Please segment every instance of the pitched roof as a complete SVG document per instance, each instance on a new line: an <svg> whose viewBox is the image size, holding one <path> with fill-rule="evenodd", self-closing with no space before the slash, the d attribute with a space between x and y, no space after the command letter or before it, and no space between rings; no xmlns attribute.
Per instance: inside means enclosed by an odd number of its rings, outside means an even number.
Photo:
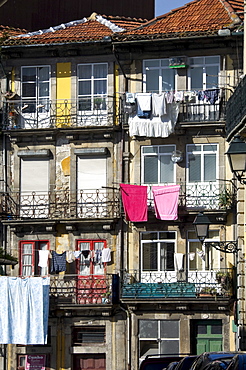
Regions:
<svg viewBox="0 0 246 370"><path fill-rule="evenodd" d="M14 27L0 25L0 38L8 38L6 37L22 34L27 31L26 30L18 28L12 28Z"/></svg>
<svg viewBox="0 0 246 370"><path fill-rule="evenodd" d="M5 41L4 45L8 45L45 44L54 44L95 41L102 41L113 35L116 32L128 31L133 28L135 28L144 23L146 23L146 20L132 18L128 18L107 16L102 16L94 13L88 18L84 18L80 20L73 21L43 30L27 33L12 37Z"/></svg>
<svg viewBox="0 0 246 370"><path fill-rule="evenodd" d="M243 17L243 0L193 0L193 1L182 6L152 20L132 30L127 31L120 35L118 34L114 38L122 40L122 39L126 40L148 38L152 39L157 38L180 36L184 37L186 36L208 34L217 34L218 30L224 28L232 28L242 23Z"/></svg>

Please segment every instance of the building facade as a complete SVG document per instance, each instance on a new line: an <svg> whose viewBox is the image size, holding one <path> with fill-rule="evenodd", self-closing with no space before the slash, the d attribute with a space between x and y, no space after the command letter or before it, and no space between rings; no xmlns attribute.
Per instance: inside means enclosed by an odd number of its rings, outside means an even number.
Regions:
<svg viewBox="0 0 246 370"><path fill-rule="evenodd" d="M138 369L140 363L147 355L166 354L197 354L204 351L245 349L241 328L245 325L242 310L242 292L243 247L241 231L237 226L238 192L224 154L227 149L225 126L225 106L242 73L242 34L236 31L240 28L243 3L229 9L219 0L201 0L188 4L172 13L147 23L134 19L107 18L95 14L88 19L48 30L10 38L2 45L2 64L5 72L2 81L2 122L1 217L3 250L18 259L18 263L3 269L7 276L28 278L41 276L50 278L48 340L46 345L2 344L2 364L10 369L25 369L28 360L34 355L46 359L46 369ZM211 222L208 238L201 244L194 230L194 220L201 211L208 216ZM238 242L233 253L215 247L229 240ZM67 262L59 271L54 265L55 259L65 257ZM46 266L40 263L42 254L50 257ZM205 14L209 17L199 17L198 24L196 14Z"/></svg>

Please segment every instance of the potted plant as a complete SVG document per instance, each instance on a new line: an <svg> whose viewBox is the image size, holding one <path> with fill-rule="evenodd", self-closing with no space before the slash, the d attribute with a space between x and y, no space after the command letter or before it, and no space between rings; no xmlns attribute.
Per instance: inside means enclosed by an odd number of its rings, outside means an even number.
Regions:
<svg viewBox="0 0 246 370"><path fill-rule="evenodd" d="M216 278L217 282L221 285L222 288L228 290L232 285L232 278L229 272L227 271L218 271L216 274Z"/></svg>
<svg viewBox="0 0 246 370"><path fill-rule="evenodd" d="M224 189L219 195L219 204L218 204L221 209L227 209L232 207L233 201L233 195L231 191L226 188L224 188Z"/></svg>
<svg viewBox="0 0 246 370"><path fill-rule="evenodd" d="M199 295L202 296L215 296L217 293L217 289L214 287L208 286L204 286L206 287L201 288Z"/></svg>
<svg viewBox="0 0 246 370"><path fill-rule="evenodd" d="M110 303L110 299L111 293L112 292L108 291L102 294L102 303Z"/></svg>

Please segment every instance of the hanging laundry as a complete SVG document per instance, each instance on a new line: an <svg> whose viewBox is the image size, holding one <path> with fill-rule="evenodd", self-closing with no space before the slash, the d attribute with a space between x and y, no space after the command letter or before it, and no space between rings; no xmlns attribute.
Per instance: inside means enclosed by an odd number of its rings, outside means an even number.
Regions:
<svg viewBox="0 0 246 370"><path fill-rule="evenodd" d="M176 269L179 271L183 271L184 269L184 264L183 266L184 258L184 254L182 253L176 253L175 255L175 259Z"/></svg>
<svg viewBox="0 0 246 370"><path fill-rule="evenodd" d="M85 260L86 259L88 258L90 254L90 250L82 250L81 252Z"/></svg>
<svg viewBox="0 0 246 370"><path fill-rule="evenodd" d="M64 252L61 254L56 253L58 252L52 251L52 259L51 268L51 272L56 273L57 273L61 272L66 271L66 252Z"/></svg>
<svg viewBox="0 0 246 370"><path fill-rule="evenodd" d="M74 251L66 251L66 261L69 263L71 263L75 260Z"/></svg>
<svg viewBox="0 0 246 370"><path fill-rule="evenodd" d="M0 283L1 288L0 293L0 298L1 302L0 309L0 344L42 345L47 344L49 304L49 294L50 278L34 277L24 279L17 277L12 277L0 276Z"/></svg>
<svg viewBox="0 0 246 370"><path fill-rule="evenodd" d="M39 260L38 265L39 267L44 268L48 267L49 250L40 250L38 251L39 255Z"/></svg>
<svg viewBox="0 0 246 370"><path fill-rule="evenodd" d="M126 218L127 221L138 222L147 221L147 186L132 185L126 184L120 184L121 195Z"/></svg>
<svg viewBox="0 0 246 370"><path fill-rule="evenodd" d="M190 261L193 261L195 258L195 253L191 252L193 253L189 253L189 257Z"/></svg>
<svg viewBox="0 0 246 370"><path fill-rule="evenodd" d="M160 94L153 93L152 96L152 112L153 116L159 116L159 117L165 114L166 114L166 101L164 93Z"/></svg>
<svg viewBox="0 0 246 370"><path fill-rule="evenodd" d="M202 250L197 249L197 253L200 258L204 261L205 261L205 252Z"/></svg>
<svg viewBox="0 0 246 370"><path fill-rule="evenodd" d="M111 262L111 249L109 248L103 248L102 251L102 262L104 263Z"/></svg>
<svg viewBox="0 0 246 370"><path fill-rule="evenodd" d="M150 118L151 112L151 93L138 93L137 95L136 93L137 107L137 116L140 118Z"/></svg>
<svg viewBox="0 0 246 370"><path fill-rule="evenodd" d="M81 253L81 251L74 251L74 255L75 259L78 259L80 257Z"/></svg>
<svg viewBox="0 0 246 370"><path fill-rule="evenodd" d="M180 185L173 185L169 186L153 186L152 189L154 200L155 213L157 218L163 220L176 220L178 217L178 202L180 187Z"/></svg>
<svg viewBox="0 0 246 370"><path fill-rule="evenodd" d="M174 102L174 92L172 91L167 92L165 94L166 102L170 104Z"/></svg>
<svg viewBox="0 0 246 370"><path fill-rule="evenodd" d="M135 93L131 93L127 92L126 95L126 103L135 104Z"/></svg>
<svg viewBox="0 0 246 370"><path fill-rule="evenodd" d="M184 95L183 91L176 91L174 95L176 103L177 102L183 101L184 97Z"/></svg>
<svg viewBox="0 0 246 370"><path fill-rule="evenodd" d="M95 262L98 264L102 263L102 250L100 249L101 250L96 250L95 253Z"/></svg>
<svg viewBox="0 0 246 370"><path fill-rule="evenodd" d="M219 89L216 89L212 90L205 90L204 93L206 100L212 104L215 104L219 97L219 93L220 91Z"/></svg>

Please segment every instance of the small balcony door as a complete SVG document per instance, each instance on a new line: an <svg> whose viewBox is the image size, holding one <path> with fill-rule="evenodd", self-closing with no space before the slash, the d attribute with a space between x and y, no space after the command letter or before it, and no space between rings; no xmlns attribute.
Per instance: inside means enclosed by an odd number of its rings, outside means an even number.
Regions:
<svg viewBox="0 0 246 370"><path fill-rule="evenodd" d="M94 240L81 240L83 241L78 241L77 248L81 253L77 265L78 282L77 289L77 299L80 304L92 304L101 303L104 295L106 291L105 265L102 261L102 252L103 248L106 248L106 241Z"/></svg>

